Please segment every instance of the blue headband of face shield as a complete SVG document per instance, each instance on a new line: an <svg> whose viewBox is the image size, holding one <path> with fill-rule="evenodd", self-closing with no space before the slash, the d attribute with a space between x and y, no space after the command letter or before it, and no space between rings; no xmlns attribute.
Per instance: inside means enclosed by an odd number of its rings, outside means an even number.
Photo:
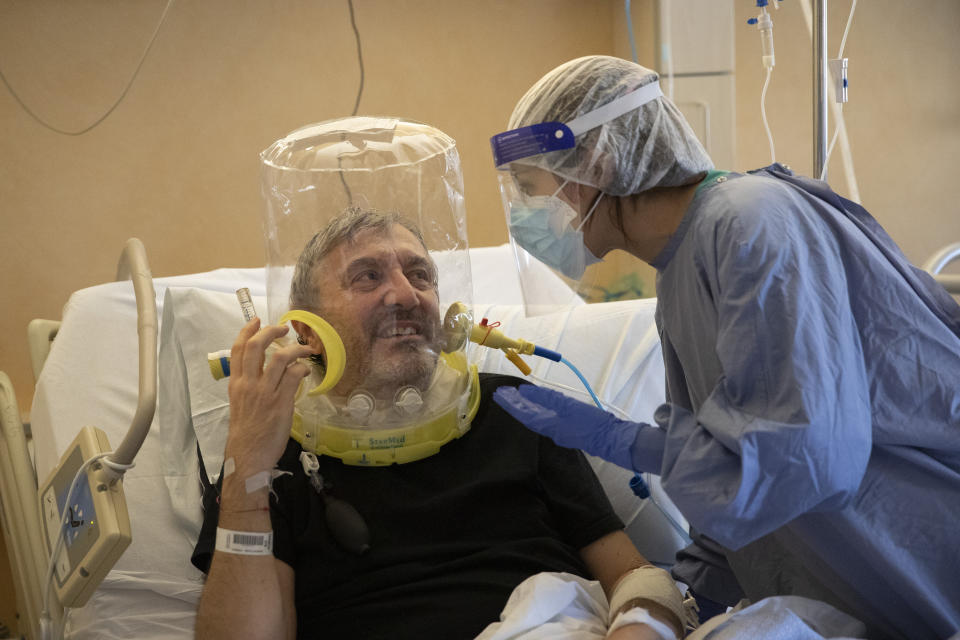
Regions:
<svg viewBox="0 0 960 640"><path fill-rule="evenodd" d="M663 95L657 80L576 118L567 123L551 122L540 123L507 131L493 136L490 140L496 167L503 168L511 162L532 156L558 150L574 148L577 137L584 133L613 120Z"/></svg>

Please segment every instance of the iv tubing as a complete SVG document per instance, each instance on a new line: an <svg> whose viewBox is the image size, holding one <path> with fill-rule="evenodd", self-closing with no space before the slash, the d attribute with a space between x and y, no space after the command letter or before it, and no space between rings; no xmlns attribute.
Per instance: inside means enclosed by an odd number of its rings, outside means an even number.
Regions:
<svg viewBox="0 0 960 640"><path fill-rule="evenodd" d="M825 156L822 172L819 177L820 180L825 180L826 178L829 161L840 132L841 128L845 128L845 122L842 117L842 102L836 105L837 110L835 130ZM852 22L853 17L857 4L857 0L852 0L850 12L847 21L841 41L837 58L842 60L846 42Z"/></svg>
<svg viewBox="0 0 960 640"><path fill-rule="evenodd" d="M858 184L855 173L847 132L845 126L840 130L840 150L847 184L848 198L854 202L859 203L861 202ZM800 4L811 40L814 40L813 19L811 5L811 0L801 0ZM843 117L838 103L834 102L832 106L834 116L839 122ZM814 100L814 108L816 109L817 100ZM823 54L827 55L824 49Z"/></svg>
<svg viewBox="0 0 960 640"><path fill-rule="evenodd" d="M760 103L762 120L766 133L769 145L771 160L771 164L776 162L774 143L771 130L769 126L765 108L765 102L767 90L770 82L772 71L772 67L766 67L766 76L761 93L761 105Z"/></svg>
<svg viewBox="0 0 960 640"><path fill-rule="evenodd" d="M632 59L635 64L639 64L634 33L632 23L631 0L625 0L625 6L624 4L626 22L627 24L627 31L632 55Z"/></svg>

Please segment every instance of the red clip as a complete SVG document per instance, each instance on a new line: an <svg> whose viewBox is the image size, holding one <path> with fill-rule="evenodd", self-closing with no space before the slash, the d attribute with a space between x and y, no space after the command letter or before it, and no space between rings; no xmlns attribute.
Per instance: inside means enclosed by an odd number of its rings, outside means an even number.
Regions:
<svg viewBox="0 0 960 640"><path fill-rule="evenodd" d="M488 325L486 318L483 318L479 326L488 328L483 340L479 344L483 346L487 338L492 330L502 324L498 321Z"/></svg>

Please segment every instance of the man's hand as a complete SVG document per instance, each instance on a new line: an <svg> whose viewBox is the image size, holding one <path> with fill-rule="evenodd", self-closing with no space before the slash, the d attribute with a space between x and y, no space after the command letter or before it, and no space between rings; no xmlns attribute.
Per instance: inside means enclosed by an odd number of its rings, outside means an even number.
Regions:
<svg viewBox="0 0 960 640"><path fill-rule="evenodd" d="M229 432L224 459L234 458L238 471L242 471L241 477L246 477L264 470L272 469L283 453L288 439L292 420L295 394L302 379L309 374L310 368L297 360L316 353L311 347L294 343L275 350L264 368L266 348L275 340L285 335L289 329L285 326L268 326L260 329L260 319L254 318L243 327L231 349L231 373L229 381L230 419Z"/></svg>

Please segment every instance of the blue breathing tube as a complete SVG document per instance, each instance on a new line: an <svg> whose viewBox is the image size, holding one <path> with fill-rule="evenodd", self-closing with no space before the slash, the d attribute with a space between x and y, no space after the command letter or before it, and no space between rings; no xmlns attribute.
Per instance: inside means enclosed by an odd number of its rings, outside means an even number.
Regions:
<svg viewBox="0 0 960 640"><path fill-rule="evenodd" d="M634 494L641 499L649 499L686 543L691 543L689 534L660 504L654 496L641 473L636 472L630 481L629 485ZM580 380L596 405L599 409L607 411L582 373L569 361L558 353L537 347L533 355L543 355L536 351L541 350L550 354L541 356L565 364Z"/></svg>
<svg viewBox="0 0 960 640"><path fill-rule="evenodd" d="M471 341L489 348L502 349L509 359L527 376L531 369L519 358L519 354L533 355L545 358L555 362L561 362L571 369L580 380L599 409L607 411L586 379L576 367L559 353L533 344L525 340L509 338L495 328L499 323L490 325L485 318L480 325L469 324L467 335ZM656 500L642 474L637 471L629 484L636 497L650 500L682 538L689 543L691 538L687 532ZM452 305L444 324L459 330L458 314L463 315L463 310ZM459 335L459 331L454 331L454 335Z"/></svg>

